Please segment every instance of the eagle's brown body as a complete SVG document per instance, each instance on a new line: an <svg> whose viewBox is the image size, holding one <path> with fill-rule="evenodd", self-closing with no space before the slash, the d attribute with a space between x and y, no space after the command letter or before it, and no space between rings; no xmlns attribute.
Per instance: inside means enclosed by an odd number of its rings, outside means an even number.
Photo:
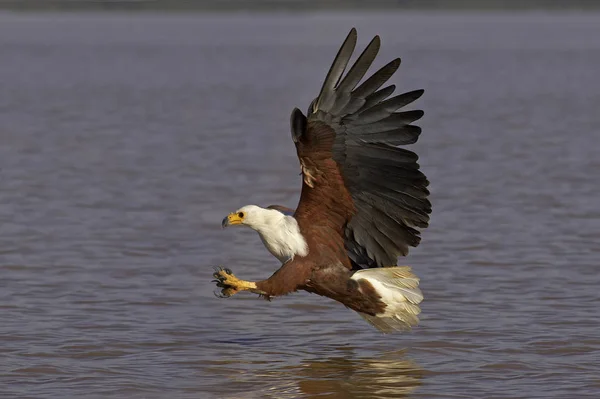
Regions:
<svg viewBox="0 0 600 399"><path fill-rule="evenodd" d="M400 59L391 61L357 87L378 52L379 38L374 39L342 78L356 43L356 33L353 29L339 51L320 92L305 117L297 108L291 113L292 138L295 143L303 177L301 197L293 217L308 250L300 256L294 254L268 279L254 283L239 280L228 271L222 270L214 274L226 296L245 289L271 298L302 290L329 297L356 311L382 331L389 331L416 324L421 296L417 286L418 280L408 269L395 267L398 256L407 254L409 246L417 246L420 240L419 229L427 226L431 209L428 199L427 178L420 172L416 154L397 146L414 143L422 130L411 123L423 116L422 111L394 112L420 97L424 91L419 90L388 98L394 90L394 85L379 89L399 67ZM239 223L243 223L244 213L239 211ZM378 267L393 267L389 269L371 269Z"/></svg>
<svg viewBox="0 0 600 399"><path fill-rule="evenodd" d="M297 290L303 290L336 300L354 310L374 315L382 310L385 306L368 282L361 282L363 290L359 291L359 283L350 279L353 272L351 262L344 245L343 228L356 211L352 205L351 196L345 185L337 164L332 160L332 148L336 134L329 126L321 122L309 122L308 135L297 144L298 156L303 167L303 176L312 176L309 186L305 177L302 190L300 204L294 215L300 227L300 231L307 240L310 253L305 257L296 258L286 263L268 279L256 283L258 289L265 292L267 296L281 296Z"/></svg>

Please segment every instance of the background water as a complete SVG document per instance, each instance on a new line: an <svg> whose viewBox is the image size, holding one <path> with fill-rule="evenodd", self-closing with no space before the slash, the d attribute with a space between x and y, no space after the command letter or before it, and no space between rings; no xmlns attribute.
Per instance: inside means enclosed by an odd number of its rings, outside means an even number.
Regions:
<svg viewBox="0 0 600 399"><path fill-rule="evenodd" d="M2 397L243 398L434 398L600 398L600 156L600 14L388 14L274 14L268 15L0 14L0 392ZM252 231L219 228L222 217L246 203L296 205L300 189L299 166L289 134L288 115L295 105L304 109L315 96L339 44L352 26L358 26L360 47L378 32L384 41L378 66L399 55L405 60L394 81L402 90L427 89L419 106L426 110L420 142L414 147L431 182L434 215L420 247L406 259L421 278L425 296L421 325L410 334L382 336L349 310L327 299L300 293L269 302L242 294L227 300L214 298L211 274L215 265L229 266L240 278L266 278L278 267Z"/></svg>

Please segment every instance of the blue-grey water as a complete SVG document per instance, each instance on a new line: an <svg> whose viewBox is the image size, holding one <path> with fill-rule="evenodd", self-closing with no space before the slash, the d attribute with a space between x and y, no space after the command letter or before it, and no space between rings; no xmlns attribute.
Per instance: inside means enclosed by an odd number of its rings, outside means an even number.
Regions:
<svg viewBox="0 0 600 399"><path fill-rule="evenodd" d="M0 398L600 398L600 14L353 13L335 14L4 14L0 16ZM296 205L300 186L299 167L287 125L292 107L305 109L317 92L339 44L352 26L358 26L361 47L376 33L383 37L380 65L399 55L404 63L393 81L403 90L425 88L422 138L414 147L431 182L434 213L421 245L402 263L414 266L425 294L421 325L409 334L383 336L346 308L325 298L299 293L268 302L243 293L226 300L215 298L211 274L215 265L227 266L244 279L267 278L278 266L251 230L221 230L221 217L247 203Z"/></svg>

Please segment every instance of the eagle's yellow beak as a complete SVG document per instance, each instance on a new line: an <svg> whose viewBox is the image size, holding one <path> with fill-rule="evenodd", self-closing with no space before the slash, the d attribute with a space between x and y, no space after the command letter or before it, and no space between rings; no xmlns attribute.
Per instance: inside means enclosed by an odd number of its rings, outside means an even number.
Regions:
<svg viewBox="0 0 600 399"><path fill-rule="evenodd" d="M243 220L243 215L242 213L241 217L239 213L231 213L226 217L224 218L222 222L222 226L223 228L231 225L235 225L242 224Z"/></svg>

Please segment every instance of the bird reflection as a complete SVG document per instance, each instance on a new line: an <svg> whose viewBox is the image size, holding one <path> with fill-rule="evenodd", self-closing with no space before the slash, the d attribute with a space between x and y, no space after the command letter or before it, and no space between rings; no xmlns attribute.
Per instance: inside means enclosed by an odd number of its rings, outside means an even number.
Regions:
<svg viewBox="0 0 600 399"><path fill-rule="evenodd" d="M411 360L406 358L404 351L382 353L376 356L362 357L357 357L350 353L346 356L340 356L307 362L301 364L267 372L260 377L271 380L268 397L287 398L297 397L301 394L303 398L335 399L370 398L405 398L420 385L424 373L422 369Z"/></svg>

